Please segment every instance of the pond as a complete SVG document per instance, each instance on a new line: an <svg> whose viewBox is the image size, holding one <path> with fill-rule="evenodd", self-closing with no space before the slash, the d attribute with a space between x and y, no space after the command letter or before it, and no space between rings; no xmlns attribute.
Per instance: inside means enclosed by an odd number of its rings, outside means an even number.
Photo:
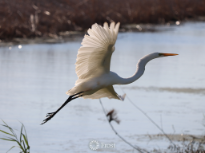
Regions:
<svg viewBox="0 0 205 153"><path fill-rule="evenodd" d="M157 26L162 31L154 32L149 32L133 33L131 32L119 33L116 45L116 49L112 57L111 66L111 70L123 77L129 77L135 72L137 63L140 58L152 52L177 53L178 56L155 59L148 63L144 75L138 80L132 84L120 86L114 86L117 93L121 95L125 92L127 96L123 102L118 100L102 99L104 107L108 111L114 108L117 112L118 117L121 121L120 124L112 123L117 132L132 144L148 150L161 149L159 150L167 149L170 143L166 138L156 139L147 137L162 133L149 119L129 102L128 98L147 114L154 122L168 134L183 135L194 135L199 136L204 135L205 131L204 123L205 101L205 22L188 22L180 25L167 27L163 26ZM114 148L99 148L98 152L133 152L134 150L115 135L107 122L101 106L98 100L85 99L80 98L73 101L67 105L51 120L44 125L40 125L46 114L55 110L61 106L67 98L66 91L73 87L76 79L75 66L76 57L78 49L81 45L82 37L69 42L53 44L29 44L20 46L16 45L9 47L0 47L0 118L15 129L20 129L20 122L22 122L26 127L31 148L31 152L48 153L91 152L88 145L90 141L96 140L104 144L114 144ZM5 142L1 140L0 145L1 152L5 152L13 145L12 142ZM14 149L10 152L17 152L19 149ZM1 133L0 137L4 137Z"/></svg>

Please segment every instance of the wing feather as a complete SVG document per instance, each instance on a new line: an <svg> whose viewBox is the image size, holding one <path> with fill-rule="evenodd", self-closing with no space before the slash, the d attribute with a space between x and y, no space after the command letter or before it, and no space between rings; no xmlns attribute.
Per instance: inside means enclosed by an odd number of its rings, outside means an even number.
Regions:
<svg viewBox="0 0 205 153"><path fill-rule="evenodd" d="M113 50L114 52L114 47L117 37L120 23L115 24L113 21L110 25L110 29L107 23L104 23L104 27L101 26L97 24L92 25L92 29L88 29L88 34L90 35L85 35L83 40L82 42L82 46L79 48L77 57L76 66L76 72L79 80L80 79L85 79L98 74L107 73L110 71L110 61Z"/></svg>
<svg viewBox="0 0 205 153"><path fill-rule="evenodd" d="M121 100L120 99L118 95L114 90L113 86L109 86L105 88L103 88L94 93L90 95L86 95L82 97L85 99L99 99L105 97L109 98L110 99L117 99Z"/></svg>

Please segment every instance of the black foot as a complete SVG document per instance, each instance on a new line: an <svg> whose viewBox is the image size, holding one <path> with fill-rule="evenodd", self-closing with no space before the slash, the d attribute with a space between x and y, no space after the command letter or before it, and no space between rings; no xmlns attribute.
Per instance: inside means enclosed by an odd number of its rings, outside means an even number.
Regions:
<svg viewBox="0 0 205 153"><path fill-rule="evenodd" d="M44 122L41 123L41 125L46 123L48 121L55 116L55 114L59 112L67 103L73 100L82 96L83 96L82 93L84 92L80 92L78 93L73 95L68 97L68 98L64 103L57 111L49 113L45 116L48 117L42 121Z"/></svg>
<svg viewBox="0 0 205 153"><path fill-rule="evenodd" d="M46 123L48 121L55 116L56 112L50 112L52 113L48 113L46 116L47 118L43 120L44 121L40 124L42 125Z"/></svg>

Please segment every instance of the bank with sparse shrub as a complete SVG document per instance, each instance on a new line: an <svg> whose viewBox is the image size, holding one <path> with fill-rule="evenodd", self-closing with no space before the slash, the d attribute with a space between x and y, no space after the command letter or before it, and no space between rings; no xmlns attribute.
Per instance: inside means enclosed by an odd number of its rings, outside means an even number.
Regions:
<svg viewBox="0 0 205 153"><path fill-rule="evenodd" d="M195 1L191 0L125 0L127 1L119 0L111 0L113 1L106 0L102 1L98 0L51 0L47 1L35 0L0 0L0 40L10 40L14 38L23 38L46 37L50 37L54 38L66 31L84 31L96 22L101 24L106 21L108 22L112 21L121 22L121 25L135 23L146 23L163 24L172 21L177 21L189 19L202 19L205 14L205 0L199 0Z"/></svg>

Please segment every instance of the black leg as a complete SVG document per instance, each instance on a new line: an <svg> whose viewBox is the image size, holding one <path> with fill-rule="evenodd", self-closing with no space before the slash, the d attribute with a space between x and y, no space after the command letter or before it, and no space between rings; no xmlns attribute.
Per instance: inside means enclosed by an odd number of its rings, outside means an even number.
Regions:
<svg viewBox="0 0 205 153"><path fill-rule="evenodd" d="M56 115L66 104L75 99L81 97L83 92L79 92L79 93L69 96L69 97L64 103L57 111L49 113L45 116L48 117L42 121L44 122L42 122L41 125L44 124Z"/></svg>

